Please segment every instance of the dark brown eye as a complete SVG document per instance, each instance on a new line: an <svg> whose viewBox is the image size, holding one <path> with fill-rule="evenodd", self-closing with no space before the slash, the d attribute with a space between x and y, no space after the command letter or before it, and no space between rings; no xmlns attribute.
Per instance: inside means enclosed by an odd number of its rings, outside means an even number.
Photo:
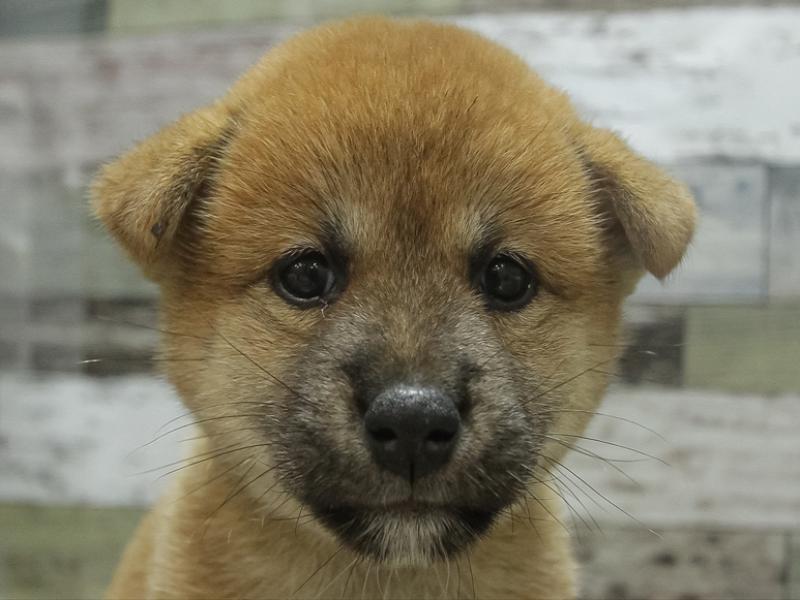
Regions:
<svg viewBox="0 0 800 600"><path fill-rule="evenodd" d="M310 251L297 256L291 256L279 262L276 268L274 279L274 286L277 292L289 303L303 307L308 307L324 301L334 287L335 279L333 271L330 267L326 258L320 252Z"/></svg>
<svg viewBox="0 0 800 600"><path fill-rule="evenodd" d="M509 255L501 254L491 260L482 274L481 289L490 307L497 310L516 310L523 307L536 295L537 289L536 280L532 267L520 260Z"/></svg>

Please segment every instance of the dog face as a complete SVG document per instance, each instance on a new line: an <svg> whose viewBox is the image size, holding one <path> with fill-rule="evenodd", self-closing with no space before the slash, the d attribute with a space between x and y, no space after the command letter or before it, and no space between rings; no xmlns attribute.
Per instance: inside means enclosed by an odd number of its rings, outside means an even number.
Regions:
<svg viewBox="0 0 800 600"><path fill-rule="evenodd" d="M185 117L104 169L94 187L94 209L146 273L162 286L166 370L222 461L241 472L241 483L263 509L280 489L344 544L372 558L396 564L426 563L462 550L527 493L561 457L601 396L614 352L621 303L645 269L664 277L681 258L694 226L694 207L686 191L611 135L580 122L564 96L548 87L515 56L476 35L450 26L361 18L305 33L271 52L219 102Z"/></svg>

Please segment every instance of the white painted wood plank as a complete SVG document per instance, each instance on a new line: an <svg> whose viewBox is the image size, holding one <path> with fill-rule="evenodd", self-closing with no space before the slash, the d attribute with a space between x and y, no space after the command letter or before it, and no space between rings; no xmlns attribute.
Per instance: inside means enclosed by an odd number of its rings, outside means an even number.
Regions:
<svg viewBox="0 0 800 600"><path fill-rule="evenodd" d="M589 12L581 13L481 15L456 19L510 47L541 72L544 77L568 92L583 112L600 124L620 130L642 153L667 163L686 157L717 155L791 162L800 159L800 88L796 75L800 70L800 54L795 50L800 42L800 8L705 8L617 13Z"/></svg>
<svg viewBox="0 0 800 600"><path fill-rule="evenodd" d="M787 162L800 160L800 90L795 73L800 72L800 8L715 8L627 13L533 13L469 16L450 19L490 36L513 49L551 81L571 94L582 112L600 124L620 130L642 152L665 163L688 157L722 155ZM0 164L17 168L39 163L80 165L108 158L175 117L220 95L246 67L253 63L268 47L297 29L284 26L245 27L211 32L178 32L93 39L1 41L0 98L7 108L0 117Z"/></svg>
<svg viewBox="0 0 800 600"><path fill-rule="evenodd" d="M636 484L601 461L572 452L566 465L632 516L651 527L704 526L755 528L798 527L800 516L800 398L796 395L771 396L727 395L719 392L645 388L614 389L601 408L602 412L633 420L659 432L667 441L663 441L650 432L610 417L595 417L586 436L627 446L664 460L668 465L649 459L628 463L616 463ZM644 459L640 454L605 444L582 441L580 446L603 456L626 460ZM630 517L601 499L607 510L596 513L605 521L634 524Z"/></svg>
<svg viewBox="0 0 800 600"><path fill-rule="evenodd" d="M166 443L138 450L141 445L150 441L158 428L173 418L185 413L166 384L149 376L102 379L73 376L34 376L0 374L0 500L61 504L84 503L92 505L141 505L151 503L166 483L155 474L136 475L142 471L179 460L182 450L177 440L190 435L187 430L169 438Z"/></svg>
<svg viewBox="0 0 800 600"><path fill-rule="evenodd" d="M779 528L796 527L800 520L800 396L773 397L724 395L720 393L644 388L612 390L601 411L632 420L659 431L668 441L616 418L596 416L587 436L657 456L670 463L669 467L652 460L618 463L619 467L638 482L639 487L601 461L572 452L566 466L626 512L651 527L699 526L708 527ZM168 464L181 456L178 440L188 436L185 430L130 456L130 452L151 440L155 430L183 412L167 385L144 376L96 380L77 376L30 379L4 373L0 378L0 436L5 447L0 455L0 500L64 503L83 502L112 505L149 503L160 489L156 474L136 475L139 471ZM636 521L587 489L594 499L582 496L582 501L597 519L610 524L636 526ZM608 458L641 460L642 455L606 444L584 441L579 446ZM564 476L574 480L574 476L564 470Z"/></svg>

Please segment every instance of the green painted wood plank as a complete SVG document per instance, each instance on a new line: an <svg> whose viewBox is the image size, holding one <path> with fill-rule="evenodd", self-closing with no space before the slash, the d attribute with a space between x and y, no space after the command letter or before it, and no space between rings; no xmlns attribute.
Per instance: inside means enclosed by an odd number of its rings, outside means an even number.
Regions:
<svg viewBox="0 0 800 600"><path fill-rule="evenodd" d="M687 310L684 359L684 382L689 387L710 388L735 391L771 392L799 391L800 385L800 305L777 305L766 307L691 307Z"/></svg>
<svg viewBox="0 0 800 600"><path fill-rule="evenodd" d="M0 505L0 574L0 597L17 599L40 598L101 598L124 547L142 514L140 509L103 509L79 507L57 507Z"/></svg>

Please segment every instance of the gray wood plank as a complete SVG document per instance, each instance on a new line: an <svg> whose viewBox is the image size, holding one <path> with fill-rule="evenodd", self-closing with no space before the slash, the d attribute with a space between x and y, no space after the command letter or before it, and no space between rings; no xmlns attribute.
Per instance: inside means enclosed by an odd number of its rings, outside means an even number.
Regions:
<svg viewBox="0 0 800 600"><path fill-rule="evenodd" d="M629 599L646 600L716 600L721 599L783 600L789 598L785 575L787 556L784 533L776 532L709 532L678 530L665 530L660 537L644 531L609 529L604 532L584 536L576 545L581 562L582 598L589 600Z"/></svg>
<svg viewBox="0 0 800 600"><path fill-rule="evenodd" d="M771 170L771 205L769 271L769 298L781 301L800 300L800 167L776 167Z"/></svg>
<svg viewBox="0 0 800 600"><path fill-rule="evenodd" d="M760 165L719 162L714 164L677 165L671 171L693 189L699 210L699 221L695 236L684 261L663 284L649 275L641 282L633 300L638 302L717 303L756 302L766 297L767 263L767 214L765 209L768 186L767 169Z"/></svg>

